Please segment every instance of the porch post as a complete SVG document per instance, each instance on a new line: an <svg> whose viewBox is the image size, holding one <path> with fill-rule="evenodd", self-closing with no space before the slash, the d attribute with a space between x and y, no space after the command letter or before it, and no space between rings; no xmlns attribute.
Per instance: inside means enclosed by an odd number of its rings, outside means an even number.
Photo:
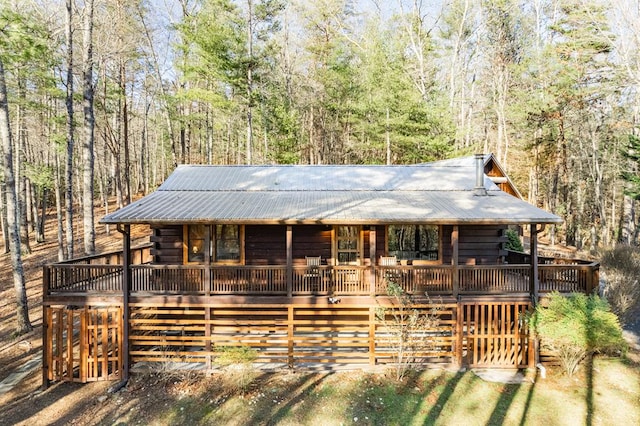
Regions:
<svg viewBox="0 0 640 426"><path fill-rule="evenodd" d="M534 306L538 303L539 297L539 280L538 257L538 245L537 236L539 231L536 224L532 223L530 226L530 264L531 268L530 279L530 295L532 302Z"/></svg>
<svg viewBox="0 0 640 426"><path fill-rule="evenodd" d="M376 227L372 225L369 232L369 242L370 248L369 252L370 262L371 267L370 270L370 294L372 297L376 295L376 248Z"/></svg>
<svg viewBox="0 0 640 426"><path fill-rule="evenodd" d="M211 248L211 227L206 225L205 230L205 236L204 259L204 290L207 296L210 296L212 291L211 284L211 255L212 257Z"/></svg>
<svg viewBox="0 0 640 426"><path fill-rule="evenodd" d="M125 225L122 228L118 225L118 231L123 235L123 264L122 285L123 297L122 346L122 352L121 356L122 362L122 379L125 383L129 378L129 369L130 365L129 352L129 318L130 314L129 305L129 299L131 283L131 248L130 225Z"/></svg>
<svg viewBox="0 0 640 426"><path fill-rule="evenodd" d="M49 362L51 354L49 344L50 339L49 336L49 331L50 323L48 313L50 308L44 302L44 299L42 305L42 384L41 390L47 390L50 384L49 375L50 364ZM43 299L47 297L50 285L50 267L46 265L43 268Z"/></svg>
<svg viewBox="0 0 640 426"><path fill-rule="evenodd" d="M458 268L459 262L459 229L458 225L454 225L451 236L452 252L452 284L453 296L457 298L459 295L459 272Z"/></svg>
<svg viewBox="0 0 640 426"><path fill-rule="evenodd" d="M286 275L287 295L288 297L292 297L293 289L293 265L292 242L292 226L286 226L286 267L287 271Z"/></svg>

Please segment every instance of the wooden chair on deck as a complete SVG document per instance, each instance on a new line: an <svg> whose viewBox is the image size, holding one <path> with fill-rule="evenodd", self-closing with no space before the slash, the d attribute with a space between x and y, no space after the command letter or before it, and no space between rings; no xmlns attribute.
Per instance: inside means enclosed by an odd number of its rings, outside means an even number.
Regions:
<svg viewBox="0 0 640 426"><path fill-rule="evenodd" d="M304 278L305 283L308 283L311 291L316 291L319 289L321 276L319 268L322 262L322 258L319 256L305 256L307 268Z"/></svg>
<svg viewBox="0 0 640 426"><path fill-rule="evenodd" d="M400 271L394 268L398 265L397 256L381 256L379 262L379 266L383 266L384 278L397 283L400 277Z"/></svg>

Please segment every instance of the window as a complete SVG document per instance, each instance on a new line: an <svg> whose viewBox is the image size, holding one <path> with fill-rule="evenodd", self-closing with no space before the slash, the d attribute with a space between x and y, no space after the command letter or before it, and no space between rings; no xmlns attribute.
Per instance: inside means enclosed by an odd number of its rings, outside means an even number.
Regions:
<svg viewBox="0 0 640 426"><path fill-rule="evenodd" d="M205 261L205 249L206 227L205 225L189 225L187 231L187 247L186 260L188 264L194 262L201 263Z"/></svg>
<svg viewBox="0 0 640 426"><path fill-rule="evenodd" d="M240 262L240 234L238 225L215 225L215 261L220 262Z"/></svg>
<svg viewBox="0 0 640 426"><path fill-rule="evenodd" d="M237 225L187 225L185 231L185 263L204 263L207 256L211 256L211 262L232 263L236 263L241 262L242 243L241 226ZM209 241L209 236L211 239L211 244Z"/></svg>
<svg viewBox="0 0 640 426"><path fill-rule="evenodd" d="M338 264L357 264L360 257L360 228L357 226L338 226L336 229L336 256Z"/></svg>
<svg viewBox="0 0 640 426"><path fill-rule="evenodd" d="M435 261L440 259L440 230L439 226L433 225L389 225L387 234L388 254L394 255L399 259L411 260L415 259L430 260Z"/></svg>

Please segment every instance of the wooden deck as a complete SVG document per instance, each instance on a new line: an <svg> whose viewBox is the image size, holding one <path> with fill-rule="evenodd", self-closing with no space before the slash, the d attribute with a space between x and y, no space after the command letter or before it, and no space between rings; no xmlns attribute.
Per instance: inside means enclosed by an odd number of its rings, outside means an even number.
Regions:
<svg viewBox="0 0 640 426"><path fill-rule="evenodd" d="M498 294L528 294L531 288L531 265L467 265L455 267L450 265L382 266L324 266L316 267L275 265L271 266L163 266L147 264L137 264L130 267L131 280L130 295L182 295L205 296L228 295L283 296L382 296L386 294L386 284L391 281L395 282L411 295L448 296ZM68 296L122 294L123 265L103 264L81 264L75 263L44 266L44 299ZM542 264L538 266L540 293L559 292L581 292L590 293L598 285L598 263L585 264Z"/></svg>
<svg viewBox="0 0 640 426"><path fill-rule="evenodd" d="M45 266L43 277L43 358L43 384L53 380L79 381L110 380L126 377L130 365L143 362L161 366L169 362L199 363L210 369L223 348L231 346L247 346L257 351L259 362L293 368L333 368L337 366L380 365L394 362L387 343L389 334L377 317L378 308L392 303L386 293L386 285L392 280L414 296L414 308L426 311L437 308L439 319L437 327L423 332L432 344L428 352L417 354L425 363L455 366L521 368L534 366L534 344L522 318L532 305L532 266L527 263L495 265L304 266L290 265L252 266L163 266L150 264L149 246L132 249L132 266L124 271L122 253L113 253ZM537 269L539 293L560 292L591 292L598 284L598 263L542 259ZM130 287L128 293L122 290L126 272ZM523 261L523 256L510 259Z"/></svg>

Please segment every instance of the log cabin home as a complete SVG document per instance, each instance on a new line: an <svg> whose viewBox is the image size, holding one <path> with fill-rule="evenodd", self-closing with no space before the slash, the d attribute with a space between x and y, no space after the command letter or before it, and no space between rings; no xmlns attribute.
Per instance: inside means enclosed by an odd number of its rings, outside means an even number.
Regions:
<svg viewBox="0 0 640 426"><path fill-rule="evenodd" d="M382 365L393 360L377 312L392 303L385 290L391 280L412 295L416 309L436 309L440 324L428 334L433 343L422 358L426 363L462 367L533 367L537 353L523 317L548 292L591 292L598 282L598 263L538 257L537 236L546 225L561 223L561 218L524 201L492 154L415 165L395 166L357 165L179 166L156 191L103 218L100 223L116 225L123 238L123 250L44 266L43 281L43 381L126 380L134 364L196 363L211 369L222 347L247 346L257 350L259 363L286 368L329 368ZM530 254L507 252L505 231L510 227L525 227L530 235ZM131 225L149 225L150 243L131 248Z"/></svg>

